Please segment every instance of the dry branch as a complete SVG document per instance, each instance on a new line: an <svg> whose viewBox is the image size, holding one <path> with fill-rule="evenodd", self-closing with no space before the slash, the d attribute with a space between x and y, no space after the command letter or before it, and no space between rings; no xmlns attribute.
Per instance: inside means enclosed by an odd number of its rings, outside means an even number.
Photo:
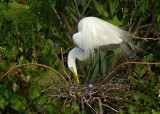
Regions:
<svg viewBox="0 0 160 114"><path fill-rule="evenodd" d="M93 100L97 99L98 101L100 112L102 114L103 114L102 106L101 99L99 97L95 97L94 99L93 97Z"/></svg>
<svg viewBox="0 0 160 114"><path fill-rule="evenodd" d="M159 65L160 63L160 62L156 63L146 62L127 62L123 63L118 66L106 76L103 80L99 85L98 87L104 83L111 75L117 71L118 71L119 68L128 64L140 64L153 65Z"/></svg>
<svg viewBox="0 0 160 114"><path fill-rule="evenodd" d="M69 87L68 81L63 77L63 75L54 69L48 66L36 63L26 63L28 64L23 64L10 68L10 70L4 74L1 78L4 78L7 74L11 72L15 69L20 67L33 65L43 67L48 69L54 72L60 76L65 82Z"/></svg>
<svg viewBox="0 0 160 114"><path fill-rule="evenodd" d="M150 40L159 40L160 38L160 37L156 38L146 38L142 37L134 36L130 34L129 36L130 36L135 39L147 40L145 41Z"/></svg>
<svg viewBox="0 0 160 114"><path fill-rule="evenodd" d="M84 104L83 97L81 97L81 101L82 109L82 114L84 114Z"/></svg>
<svg viewBox="0 0 160 114"><path fill-rule="evenodd" d="M48 88L45 88L41 91L49 93L48 96L49 97L50 97L53 99L63 99L65 103L64 104L62 110L63 110L65 106L69 104L71 105L72 102L76 101L76 102L81 104L82 112L83 114L85 109L88 110L89 107L89 110L93 113L98 113L93 106L96 106L93 104L97 103L99 105L100 113L103 114L102 105L112 110L110 111L115 113L117 113L117 110L119 110L127 100L125 97L124 91L128 90L129 86L118 84L113 84L109 83L102 85L101 85L98 89L96 85L99 85L96 83L95 82L93 87L88 87L88 85L84 85L80 86L74 85L72 87L68 87L56 85L55 84L52 86ZM118 98L114 96L116 93L121 93L122 97L120 98ZM112 105L110 104L108 104L109 99L111 99L111 103L113 101ZM117 102L121 102L121 105L116 106ZM94 101L97 99L99 101ZM87 106L87 108L85 107ZM105 109L104 111L106 111Z"/></svg>
<svg viewBox="0 0 160 114"><path fill-rule="evenodd" d="M74 0L75 6L76 11L80 19L80 15L79 11L76 0Z"/></svg>
<svg viewBox="0 0 160 114"><path fill-rule="evenodd" d="M146 37L149 35L149 34L157 18L157 16L155 16L155 18L154 16L150 26L149 27L145 35L143 36ZM140 45L139 47L141 48L145 42L145 40L143 40ZM136 54L138 52L137 50Z"/></svg>
<svg viewBox="0 0 160 114"><path fill-rule="evenodd" d="M70 24L68 21L67 17L66 17L64 9L60 12L60 16L64 23L66 27L69 32L70 36L71 35L73 34L71 25Z"/></svg>
<svg viewBox="0 0 160 114"><path fill-rule="evenodd" d="M64 62L63 55L63 51L61 47L61 53L62 61L63 71L66 75L68 78L71 85L72 87L72 81L71 81L70 77L65 70Z"/></svg>
<svg viewBox="0 0 160 114"><path fill-rule="evenodd" d="M139 28L140 30L141 21L142 23L142 18L141 16L138 22L135 30L133 34L134 37L138 32Z"/></svg>
<svg viewBox="0 0 160 114"><path fill-rule="evenodd" d="M103 104L102 105L111 109L117 113L119 112L115 109L106 104L101 103Z"/></svg>
<svg viewBox="0 0 160 114"><path fill-rule="evenodd" d="M90 4L92 0L88 0L88 2L86 6L83 10L78 22L81 20L85 13ZM73 33L75 33L77 31L78 27L78 23L77 22L76 28L75 28Z"/></svg>
<svg viewBox="0 0 160 114"><path fill-rule="evenodd" d="M63 25L61 20L58 14L51 1L51 0L48 1L51 3L51 6L55 13L61 25Z"/></svg>

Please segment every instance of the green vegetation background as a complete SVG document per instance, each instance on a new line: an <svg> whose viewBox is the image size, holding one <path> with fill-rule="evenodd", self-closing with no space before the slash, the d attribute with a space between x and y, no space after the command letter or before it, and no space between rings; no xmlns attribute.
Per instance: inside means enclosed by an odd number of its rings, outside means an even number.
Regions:
<svg viewBox="0 0 160 114"><path fill-rule="evenodd" d="M156 63L160 61L160 39L158 39L160 34L160 4L159 0L91 0L24 0L0 0L0 76L2 76L11 68L23 64L34 63L46 65L54 69L59 72L68 80L67 76L64 71L65 70L70 77L72 75L68 69L66 63L67 55L70 49L73 45L72 39L72 35L76 30L78 21L83 17L92 16L98 17L115 25L120 26L128 30L136 36L147 38L153 38L150 40L132 39L132 42L142 48L143 52L137 55L138 57L137 61L146 62L151 62ZM98 103L92 104L91 102L91 107L85 108L82 111L82 103L79 99L81 98L78 94L74 100L69 92L68 94L69 88L64 81L64 80L60 78L58 74L43 67L34 65L29 65L16 68L7 74L4 78L0 79L0 113L47 113L92 113L94 110L98 112L100 111ZM160 110L160 65L140 65L136 64L131 66L123 71L119 71L118 74L126 80L127 85L130 85L130 89L124 92L123 96L127 96L121 101L111 101L107 104L118 110L119 113L144 113L149 114L151 113L158 114ZM102 55L102 57L111 59L104 60L102 66L104 73L109 68L110 64L109 60L113 59L114 57L107 55ZM83 85L86 80L83 71L79 67L80 80ZM102 108L104 113L109 112L114 112L111 108L103 106ZM96 64L92 78L96 80L98 71ZM88 71L90 65L83 64L85 71ZM120 104L119 106L113 105L115 102ZM61 96L60 93L65 93L65 97ZM121 94L116 94L116 97L121 97ZM72 83L76 83L73 77L72 78ZM63 52L63 59L60 57ZM103 99L101 103L106 103ZM140 27L137 26L140 22Z"/></svg>

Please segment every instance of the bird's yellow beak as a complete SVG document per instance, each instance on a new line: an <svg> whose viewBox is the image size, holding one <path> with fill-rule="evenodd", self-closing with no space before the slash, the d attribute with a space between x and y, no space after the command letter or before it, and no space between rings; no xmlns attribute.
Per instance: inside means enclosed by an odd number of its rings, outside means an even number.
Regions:
<svg viewBox="0 0 160 114"><path fill-rule="evenodd" d="M75 77L78 84L80 83L78 77L78 75L74 72L73 68L70 68L74 76Z"/></svg>

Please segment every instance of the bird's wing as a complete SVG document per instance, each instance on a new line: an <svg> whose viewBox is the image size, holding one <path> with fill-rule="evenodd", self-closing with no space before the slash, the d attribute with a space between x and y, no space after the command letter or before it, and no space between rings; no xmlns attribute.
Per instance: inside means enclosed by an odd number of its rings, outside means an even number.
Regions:
<svg viewBox="0 0 160 114"><path fill-rule="evenodd" d="M73 41L79 48L84 49L83 46L84 48L85 44L83 41L83 36L82 31L80 31L76 33L73 35Z"/></svg>
<svg viewBox="0 0 160 114"><path fill-rule="evenodd" d="M78 31L77 33L73 35L73 40L76 45L82 49L87 50L92 50L99 47L99 46L103 46L113 44L118 44L125 40L128 34L129 33L109 23L95 17L86 17L88 18L84 18L79 22L78 27Z"/></svg>

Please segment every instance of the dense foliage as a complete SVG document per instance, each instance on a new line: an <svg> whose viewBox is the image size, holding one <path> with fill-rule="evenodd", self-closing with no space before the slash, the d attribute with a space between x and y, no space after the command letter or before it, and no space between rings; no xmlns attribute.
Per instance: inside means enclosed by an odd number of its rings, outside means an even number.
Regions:
<svg viewBox="0 0 160 114"><path fill-rule="evenodd" d="M4 78L0 78L0 113L24 113L41 112L45 113L49 112L56 113L92 113L96 112L113 113L117 112L122 113L143 113L141 112L158 114L160 111L160 70L160 65L158 64L160 56L160 39L158 39L160 34L160 4L159 0L89 0L0 0L0 76ZM71 37L77 30L77 25L80 19L87 16L95 16L100 18L113 24L124 28L132 34L131 42L140 47L144 51L135 51L137 58L131 57L129 61L134 61L141 62L141 64L137 63L131 64L126 67L122 67L112 74L103 84L109 87L108 83L114 80L115 88L120 88L120 85L125 86L125 89L121 88L113 92L107 91L106 97L95 93L93 96L98 99L98 103L94 100L89 100L92 95L84 91L83 87L85 86L87 78L84 76L89 74L89 65L84 63L79 63L78 70L79 68L80 80L81 84L77 85L66 65L66 56L70 50L74 45ZM101 54L102 62L102 72L105 74L103 78L113 69L107 71L116 56L111 51L106 54L102 52ZM98 58L95 58L95 62L93 66L94 70L91 78L94 83L97 84L98 74ZM146 62L153 63L152 65L146 63ZM100 106L100 105L102 105L102 111ZM69 78L70 75L73 78Z"/></svg>

